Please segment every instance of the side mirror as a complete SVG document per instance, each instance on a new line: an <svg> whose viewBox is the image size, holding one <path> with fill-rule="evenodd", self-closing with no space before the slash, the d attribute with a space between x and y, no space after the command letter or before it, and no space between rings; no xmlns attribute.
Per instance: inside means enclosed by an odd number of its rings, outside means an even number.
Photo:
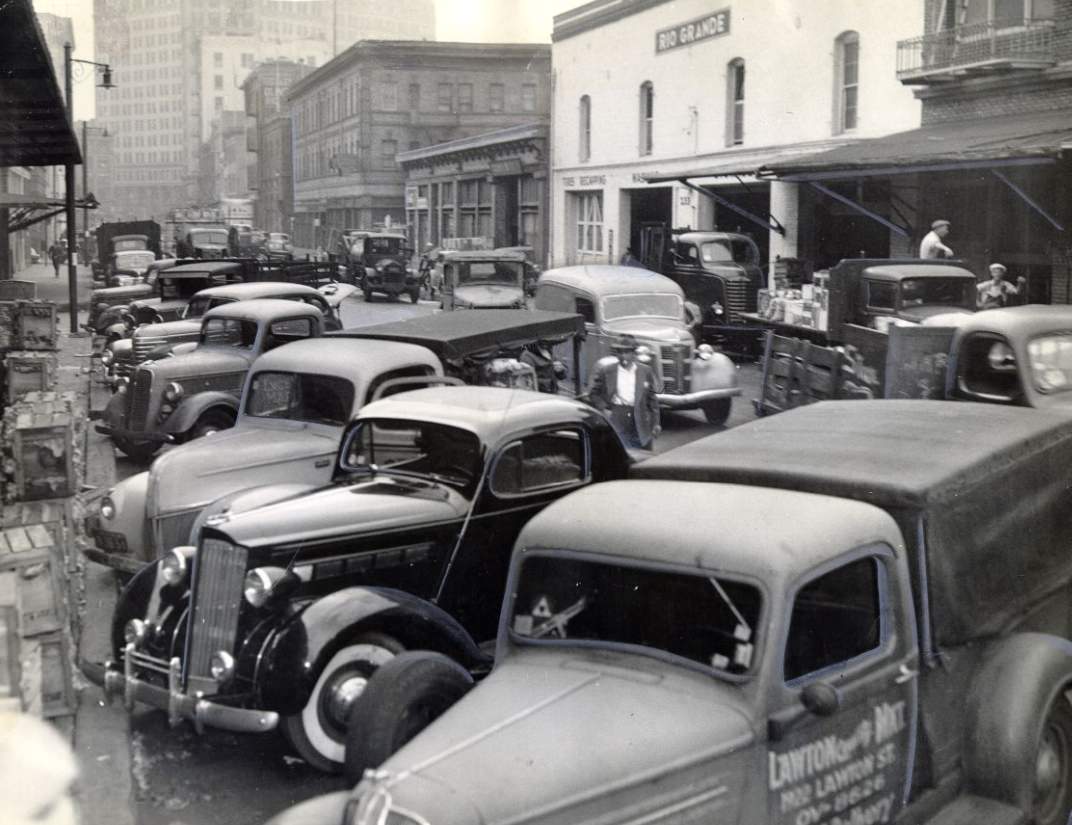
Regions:
<svg viewBox="0 0 1072 825"><path fill-rule="evenodd" d="M840 698L836 688L824 682L816 682L808 685L802 690L801 701L804 707L814 715L822 717L833 715L840 708Z"/></svg>

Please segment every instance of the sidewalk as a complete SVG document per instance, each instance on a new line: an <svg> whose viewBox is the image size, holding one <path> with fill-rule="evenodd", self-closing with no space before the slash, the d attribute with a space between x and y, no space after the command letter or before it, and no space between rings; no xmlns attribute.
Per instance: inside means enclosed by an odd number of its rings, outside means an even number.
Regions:
<svg viewBox="0 0 1072 825"><path fill-rule="evenodd" d="M49 264L39 263L29 265L15 274L15 279L32 281L37 285L37 299L55 302L59 312L67 312L69 307L68 272L66 263L61 266L59 279L55 277L53 267ZM93 285L91 270L89 266L77 266L77 284L79 309L87 310ZM70 328L62 324L61 329L66 330Z"/></svg>

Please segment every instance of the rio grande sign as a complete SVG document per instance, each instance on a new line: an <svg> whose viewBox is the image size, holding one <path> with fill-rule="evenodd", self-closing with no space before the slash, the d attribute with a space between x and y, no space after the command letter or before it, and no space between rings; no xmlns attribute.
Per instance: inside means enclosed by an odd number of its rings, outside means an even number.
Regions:
<svg viewBox="0 0 1072 825"><path fill-rule="evenodd" d="M659 54L681 47L692 45L730 33L730 9L726 8L705 15L690 21L657 31L655 35L655 53Z"/></svg>

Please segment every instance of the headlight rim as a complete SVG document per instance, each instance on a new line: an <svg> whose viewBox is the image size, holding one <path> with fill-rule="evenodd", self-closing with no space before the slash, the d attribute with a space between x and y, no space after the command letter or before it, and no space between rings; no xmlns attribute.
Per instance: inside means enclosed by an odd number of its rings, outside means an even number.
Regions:
<svg viewBox="0 0 1072 825"><path fill-rule="evenodd" d="M159 572L166 585L173 587L181 586L188 580L190 572L190 566L189 562L197 548L189 546L178 546L172 548L161 558ZM167 566L169 561L174 563L174 567Z"/></svg>
<svg viewBox="0 0 1072 825"><path fill-rule="evenodd" d="M98 506L98 512L103 520L110 521L114 519L117 513L117 508L110 492L103 496ZM106 507L110 510L110 514L106 511Z"/></svg>

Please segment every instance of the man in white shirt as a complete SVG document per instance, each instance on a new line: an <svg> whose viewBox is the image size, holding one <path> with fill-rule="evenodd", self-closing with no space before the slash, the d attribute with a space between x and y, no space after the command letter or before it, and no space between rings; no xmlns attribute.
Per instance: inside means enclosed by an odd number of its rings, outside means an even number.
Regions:
<svg viewBox="0 0 1072 825"><path fill-rule="evenodd" d="M613 347L618 360L597 364L590 383L589 398L594 406L608 412L612 423L627 446L651 449L655 438L660 430L656 379L651 367L636 360L637 341L632 335L623 335Z"/></svg>
<svg viewBox="0 0 1072 825"><path fill-rule="evenodd" d="M979 310L1005 307L1008 303L1010 296L1020 296L1026 292L1026 278L1020 276L1015 285L1005 279L1007 269L1003 264L993 263L989 265L990 279L977 283L977 306Z"/></svg>
<svg viewBox="0 0 1072 825"><path fill-rule="evenodd" d="M950 222L940 218L932 223L932 230L924 236L920 246L919 258L924 259L930 259L951 258L955 257L953 250L943 243L943 239L949 234L951 226Z"/></svg>

